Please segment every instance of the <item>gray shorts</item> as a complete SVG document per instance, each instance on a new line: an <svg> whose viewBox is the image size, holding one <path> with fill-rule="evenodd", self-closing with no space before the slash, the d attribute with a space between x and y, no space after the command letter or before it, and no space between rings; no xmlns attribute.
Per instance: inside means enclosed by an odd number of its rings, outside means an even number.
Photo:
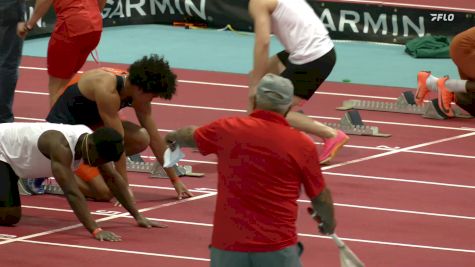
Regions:
<svg viewBox="0 0 475 267"><path fill-rule="evenodd" d="M220 250L216 248L210 247L211 257L211 267L287 267L302 267L300 260L300 256L303 251L303 246L299 243L277 251L267 252L240 252Z"/></svg>

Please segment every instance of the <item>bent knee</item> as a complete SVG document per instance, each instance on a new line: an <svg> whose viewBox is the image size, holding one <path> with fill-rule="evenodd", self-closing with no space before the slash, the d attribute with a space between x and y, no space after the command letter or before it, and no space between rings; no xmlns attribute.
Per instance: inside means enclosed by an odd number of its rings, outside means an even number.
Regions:
<svg viewBox="0 0 475 267"><path fill-rule="evenodd" d="M126 134L125 145L126 153L127 155L131 155L139 153L144 150L149 146L150 142L150 137L145 128L140 128L139 130L135 131L134 132L127 135Z"/></svg>
<svg viewBox="0 0 475 267"><path fill-rule="evenodd" d="M1 208L0 209L0 225L5 226L10 226L16 224L20 221L21 217L21 207L3 207Z"/></svg>

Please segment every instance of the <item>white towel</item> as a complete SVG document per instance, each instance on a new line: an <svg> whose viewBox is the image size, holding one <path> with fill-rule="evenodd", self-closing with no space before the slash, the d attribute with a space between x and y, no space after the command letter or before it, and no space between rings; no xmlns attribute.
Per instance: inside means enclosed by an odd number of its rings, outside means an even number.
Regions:
<svg viewBox="0 0 475 267"><path fill-rule="evenodd" d="M178 145L176 145L176 148L173 152L169 147L164 153L164 166L162 167L168 168L173 166L179 162L179 161L185 157L185 154L183 153Z"/></svg>

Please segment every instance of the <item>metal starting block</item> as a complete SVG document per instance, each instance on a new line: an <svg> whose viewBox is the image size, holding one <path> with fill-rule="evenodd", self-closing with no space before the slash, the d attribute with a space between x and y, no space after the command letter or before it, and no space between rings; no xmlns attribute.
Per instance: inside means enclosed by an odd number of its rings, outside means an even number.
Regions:
<svg viewBox="0 0 475 267"><path fill-rule="evenodd" d="M152 163L154 162L141 162L127 161L126 165L127 167L127 171L136 172L150 173L152 178L169 178L164 169L158 162ZM185 176L200 177L204 176L204 173L196 173L192 172L192 166L186 165L175 165L174 167L176 172L178 176Z"/></svg>
<svg viewBox="0 0 475 267"><path fill-rule="evenodd" d="M64 193L60 186L57 184L47 184L44 186L44 190L45 194L60 195L64 195Z"/></svg>
<svg viewBox="0 0 475 267"><path fill-rule="evenodd" d="M176 165L172 168L174 168L178 176L181 176L200 177L204 176L204 173L194 173L192 170L192 166L188 165ZM164 169L161 165L157 163L151 174L151 177L156 178L169 178Z"/></svg>
<svg viewBox="0 0 475 267"><path fill-rule="evenodd" d="M438 106L436 101L435 104L437 108L434 107L434 101L428 102L424 102L424 104L420 106L416 105L415 101L415 97L412 91L406 91L399 96L395 102L372 101L364 100L347 100L343 102L342 106L337 108L339 110L347 110L352 109L376 111L390 112L423 115L423 117L434 119L443 119L448 118L442 113L437 111ZM472 116L465 114L461 109L456 106L453 107L455 117L464 118L471 118Z"/></svg>
<svg viewBox="0 0 475 267"><path fill-rule="evenodd" d="M26 187L22 178L21 177L18 181L18 186L19 194L23 196L31 196L32 194Z"/></svg>
<svg viewBox="0 0 475 267"><path fill-rule="evenodd" d="M147 162L141 162L131 161L127 160L126 165L126 167L127 171L136 172L151 173L154 168L154 165L159 163Z"/></svg>
<svg viewBox="0 0 475 267"><path fill-rule="evenodd" d="M53 178L48 178L44 180L40 188L37 188L37 192L31 190L35 190L31 188L30 188L28 184L28 180L35 180L30 178L28 179L24 179L20 178L18 182L19 195L28 196L38 194L49 194L60 195L64 195L64 193L60 186L56 183L49 180L47 179L51 179ZM35 178L38 179L40 178Z"/></svg>
<svg viewBox="0 0 475 267"><path fill-rule="evenodd" d="M333 128L339 129L346 133L352 135L372 136L381 137L388 137L392 135L390 134L380 133L378 127L374 126L366 126L363 122L361 116L357 110L351 110L346 112L344 116L339 123L323 123L326 125Z"/></svg>
<svg viewBox="0 0 475 267"><path fill-rule="evenodd" d="M441 120L449 118L448 116L443 113L440 109L438 102L438 99L434 99L427 103L426 104L427 108L424 114L423 113L423 117L433 119L439 119ZM458 106L456 105L452 105L451 107L454 113L455 117L460 118L464 118L469 119L474 117L464 111Z"/></svg>

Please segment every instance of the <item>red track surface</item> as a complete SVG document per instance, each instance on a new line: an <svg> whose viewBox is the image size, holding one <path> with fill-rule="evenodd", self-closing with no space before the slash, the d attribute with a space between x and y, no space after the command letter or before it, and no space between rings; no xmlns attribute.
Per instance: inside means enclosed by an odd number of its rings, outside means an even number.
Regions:
<svg viewBox="0 0 475 267"><path fill-rule="evenodd" d="M364 137L354 136L332 165L323 168L328 183L334 194L338 223L338 233L368 266L400 267L405 266L428 266L435 267L458 266L470 267L475 261L475 244L472 239L475 232L473 200L475 196L474 164L475 160L475 120L428 120L419 116L368 111L361 113L367 124L380 127L381 132L392 133L391 138ZM216 172L214 156L205 157L187 150L187 159L195 171L207 173L205 178L182 178L188 187L194 189L198 198L182 202L175 202L175 194L167 180L148 178L145 174L130 173L130 179L140 208L150 208L144 214L150 218L163 221L169 225L169 229L143 229L135 227L133 219L127 217L113 218L109 216L125 211L108 203L89 203L102 227L122 235L124 241L119 243L101 243L92 239L83 227L79 225L63 197L47 196L22 197L24 216L18 227L0 228L0 233L23 237L19 240L5 239L11 243L4 244L0 237L0 266L110 266L208 266L208 250L215 197ZM246 105L246 77L242 75L184 70L177 70L179 81L178 95L171 102L157 101L154 112L160 130L170 130L190 124L201 125L223 116L241 116ZM316 117L320 120L336 122L344 113L335 109L344 100L352 98L379 100L374 97L396 98L405 89L375 87L327 82L305 107L305 113ZM47 78L45 70L30 67L44 68L44 59L25 57L14 107L18 122L44 118L47 112ZM331 240L316 233L314 222L305 214L306 200L303 196L300 203L301 215L298 221L298 231L306 249L302 259L305 266L339 266L336 247ZM133 114L127 110L126 115L133 120ZM89 63L86 68L97 67ZM143 155L152 156L147 150ZM73 229L61 229L76 225ZM394 150L408 148L413 147L404 151Z"/></svg>

